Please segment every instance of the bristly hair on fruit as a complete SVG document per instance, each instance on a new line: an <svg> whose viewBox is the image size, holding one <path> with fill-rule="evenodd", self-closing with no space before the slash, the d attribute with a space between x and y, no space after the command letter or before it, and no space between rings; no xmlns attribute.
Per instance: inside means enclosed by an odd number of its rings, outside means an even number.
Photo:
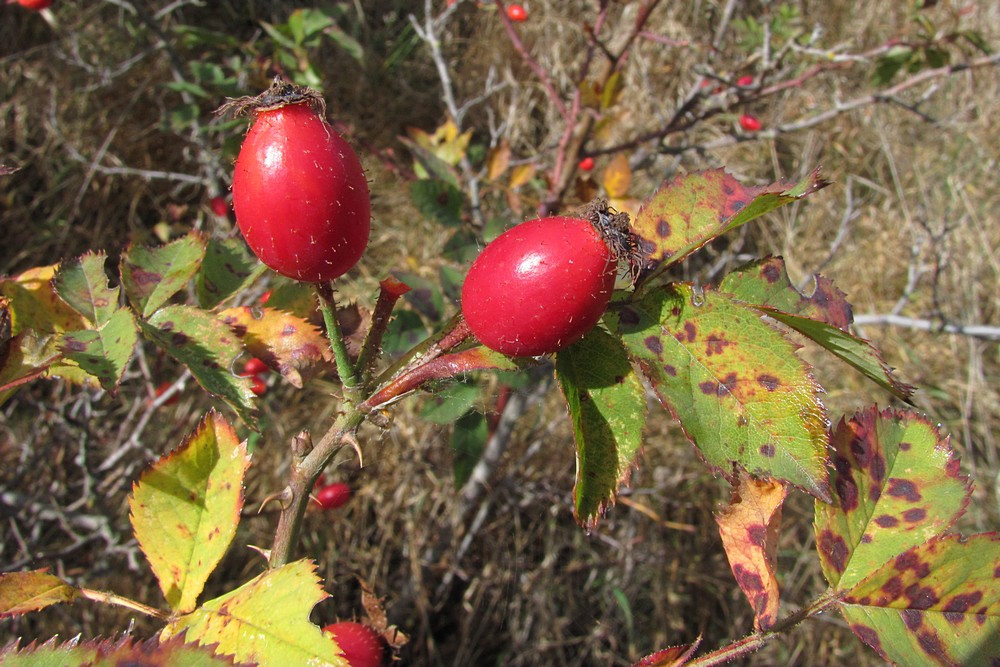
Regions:
<svg viewBox="0 0 1000 667"><path fill-rule="evenodd" d="M629 214L622 212L620 213L610 207L607 200L602 198L595 198L584 207L582 214L597 230L616 258L625 262L627 266L627 274L633 286L640 276L643 258L638 238L632 231Z"/></svg>
<svg viewBox="0 0 1000 667"><path fill-rule="evenodd" d="M231 98L214 112L218 115L223 115L230 112L237 116L275 109L292 104L304 103L308 104L324 118L326 114L326 102L322 95L316 90L286 81L276 76L268 89L256 96L246 96L238 98Z"/></svg>

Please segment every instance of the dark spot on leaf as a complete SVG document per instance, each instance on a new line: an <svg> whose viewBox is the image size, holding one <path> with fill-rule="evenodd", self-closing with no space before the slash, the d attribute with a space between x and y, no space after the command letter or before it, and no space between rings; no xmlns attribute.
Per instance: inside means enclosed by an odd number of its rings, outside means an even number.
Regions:
<svg viewBox="0 0 1000 667"><path fill-rule="evenodd" d="M137 267L133 267L131 273L131 278L137 285L144 286L156 284L163 281L163 276L157 273L148 271Z"/></svg>
<svg viewBox="0 0 1000 667"><path fill-rule="evenodd" d="M740 413L737 418L737 427L743 427L748 424L748 420L745 414Z"/></svg>
<svg viewBox="0 0 1000 667"><path fill-rule="evenodd" d="M902 595L902 581L898 576L894 576L885 582L881 587L881 591L886 594L887 598L886 602L897 599Z"/></svg>
<svg viewBox="0 0 1000 667"><path fill-rule="evenodd" d="M870 534L864 534L861 538L861 543L866 544L867 544L871 543L873 538Z"/></svg>
<svg viewBox="0 0 1000 667"><path fill-rule="evenodd" d="M666 220L661 218L661 219L657 221L656 228L656 234L662 238L666 238L670 236L672 232L670 224Z"/></svg>
<svg viewBox="0 0 1000 667"><path fill-rule="evenodd" d="M876 483L880 484L885 480L886 466L886 462L884 456L879 453L873 453L869 467L871 477Z"/></svg>
<svg viewBox="0 0 1000 667"><path fill-rule="evenodd" d="M684 326L684 330L686 334L688 342L692 342L695 340L697 333L697 329L695 325L691 322L686 322Z"/></svg>
<svg viewBox="0 0 1000 667"><path fill-rule="evenodd" d="M614 383L617 384L622 384L625 380L625 376L621 375L618 375L614 377Z"/></svg>
<svg viewBox="0 0 1000 667"><path fill-rule="evenodd" d="M680 307L678 306L673 306L671 310L671 315L674 317L679 317L682 311Z"/></svg>
<svg viewBox="0 0 1000 667"><path fill-rule="evenodd" d="M917 635L917 641L920 646L928 655L933 656L935 662L939 661L942 656L945 655L945 649L937 635L930 632L922 632Z"/></svg>
<svg viewBox="0 0 1000 667"><path fill-rule="evenodd" d="M911 608L921 610L929 609L938 603L939 599L933 589L929 587L922 587L915 584L907 588L906 595L910 602Z"/></svg>
<svg viewBox="0 0 1000 667"><path fill-rule="evenodd" d="M860 624L853 624L851 629L859 639L880 653L880 640L876 631L868 626Z"/></svg>
<svg viewBox="0 0 1000 667"><path fill-rule="evenodd" d="M72 352L81 352L86 351L87 347L85 343L81 341L73 339L66 339L64 346L67 351Z"/></svg>
<svg viewBox="0 0 1000 667"><path fill-rule="evenodd" d="M912 481L898 478L889 478L886 491L891 497L901 498L909 502L916 502L920 501L922 497L916 485Z"/></svg>
<svg viewBox="0 0 1000 667"><path fill-rule="evenodd" d="M668 364L663 366L663 370L665 374L672 377L676 376L677 372L675 367Z"/></svg>
<svg viewBox="0 0 1000 667"><path fill-rule="evenodd" d="M870 486L868 495L869 495L870 500L874 502L879 500L881 496L881 486Z"/></svg>
<svg viewBox="0 0 1000 667"><path fill-rule="evenodd" d="M220 364L214 360L209 358L202 359L201 365L206 368L212 369L216 369L220 368Z"/></svg>
<svg viewBox="0 0 1000 667"><path fill-rule="evenodd" d="M879 516L874 519L874 523L880 527L885 528L889 528L897 526L899 524L899 520L895 517L890 515L885 514Z"/></svg>
<svg viewBox="0 0 1000 667"><path fill-rule="evenodd" d="M955 596L944 605L943 610L946 614L953 614L959 617L952 622L958 623L961 619L961 615L966 613L975 605L979 604L983 600L983 595L981 591L974 591L970 593L960 594Z"/></svg>
<svg viewBox="0 0 1000 667"><path fill-rule="evenodd" d="M769 263L764 266L761 271L761 276L769 283L774 283L779 280L781 273L780 267L773 263Z"/></svg>
<svg viewBox="0 0 1000 667"><path fill-rule="evenodd" d="M841 573L845 572L848 556L849 558L849 550L845 540L828 529L826 529L820 535L818 539L818 547L820 552L825 555L830 564L837 572Z"/></svg>
<svg viewBox="0 0 1000 667"><path fill-rule="evenodd" d="M662 343L657 336L649 336L644 339L645 346L654 354L658 356L662 354L663 350Z"/></svg>
<svg viewBox="0 0 1000 667"><path fill-rule="evenodd" d="M846 512L855 510L859 505L859 495L857 486L854 480L850 477L838 475L835 483L835 487L841 509Z"/></svg>
<svg viewBox="0 0 1000 667"><path fill-rule="evenodd" d="M738 376L735 372L731 372L724 378L720 387L720 395L724 395L724 393L732 393L736 388L738 381Z"/></svg>
<svg viewBox="0 0 1000 667"><path fill-rule="evenodd" d="M912 551L907 551L897 557L894 563L894 567L900 572L904 572L908 570L913 570L917 577L921 579L930 575L930 566L926 563L922 562L917 555Z"/></svg>
<svg viewBox="0 0 1000 667"><path fill-rule="evenodd" d="M706 355L711 356L715 354L722 354L726 346L732 343L731 342L715 334L710 334L706 340L707 345L706 348Z"/></svg>
<svg viewBox="0 0 1000 667"><path fill-rule="evenodd" d="M186 345L189 339L187 335L181 332L176 332L171 338L171 344L176 347L180 347Z"/></svg>
<svg viewBox="0 0 1000 667"><path fill-rule="evenodd" d="M911 609L903 609L900 614L904 623L910 631L914 631L919 628L922 622L922 615L919 611Z"/></svg>
<svg viewBox="0 0 1000 667"><path fill-rule="evenodd" d="M698 384L699 388L703 394L708 395L714 395L717 393L718 385L711 381L706 381Z"/></svg>
<svg viewBox="0 0 1000 667"><path fill-rule="evenodd" d="M767 531L765 526L760 524L755 524L750 526L746 529L749 542L759 547L764 547L766 542Z"/></svg>
<svg viewBox="0 0 1000 667"><path fill-rule="evenodd" d="M900 451L908 451L912 448L912 444L910 442L904 441L899 443L898 447L899 447Z"/></svg>
<svg viewBox="0 0 1000 667"><path fill-rule="evenodd" d="M727 213L731 216L736 214L746 206L746 202L742 200L732 200L727 203L726 209Z"/></svg>
<svg viewBox="0 0 1000 667"><path fill-rule="evenodd" d="M759 575L749 570L740 564L735 564L732 569L735 579L742 590L759 592L764 590L763 581Z"/></svg>
<svg viewBox="0 0 1000 667"><path fill-rule="evenodd" d="M290 336L296 334L297 330L295 326L291 324L287 324L282 328L281 335L284 336Z"/></svg>
<svg viewBox="0 0 1000 667"><path fill-rule="evenodd" d="M176 325L173 321L167 321L160 325L160 329L164 332L169 332L173 331Z"/></svg>
<svg viewBox="0 0 1000 667"><path fill-rule="evenodd" d="M630 326L637 325L641 319L639 313L634 309L630 307L624 307L619 314L619 319L620 323Z"/></svg>
<svg viewBox="0 0 1000 667"><path fill-rule="evenodd" d="M780 382L778 378L772 375L766 374L762 374L757 377L757 382L768 391L771 392L775 391L780 384Z"/></svg>
<svg viewBox="0 0 1000 667"><path fill-rule="evenodd" d="M911 523L919 522L925 520L927 516L927 511L923 508L915 508L906 511L902 514L904 521Z"/></svg>
<svg viewBox="0 0 1000 667"><path fill-rule="evenodd" d="M763 444L759 449L760 454L765 457L769 458L773 458L776 452L775 447L771 444Z"/></svg>

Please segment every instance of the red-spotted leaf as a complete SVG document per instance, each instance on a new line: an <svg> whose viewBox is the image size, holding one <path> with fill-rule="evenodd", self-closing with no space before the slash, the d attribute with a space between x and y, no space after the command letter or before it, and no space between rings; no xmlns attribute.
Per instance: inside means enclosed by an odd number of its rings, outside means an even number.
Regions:
<svg viewBox="0 0 1000 667"><path fill-rule="evenodd" d="M641 445L646 412L645 389L631 365L626 351L618 339L599 327L594 329L581 340L558 353L556 359L556 372L572 418L577 449L576 482L574 492L574 514L577 521L589 529L615 500L620 485L627 483Z"/></svg>
<svg viewBox="0 0 1000 667"><path fill-rule="evenodd" d="M296 561L275 569L268 570L237 589L205 603L195 610L168 623L161 633L161 639L165 640L186 631L185 639L205 645L216 645L216 652L234 656L235 660L268 665L308 665L316 667L349 667L335 645L318 627L308 620L314 606L328 597L321 586L313 564L307 561Z"/></svg>
<svg viewBox="0 0 1000 667"><path fill-rule="evenodd" d="M138 340L138 335L132 310L121 308L115 312L95 330L88 329L64 334L60 348L65 357L75 362L88 374L94 376L105 390L115 394Z"/></svg>
<svg viewBox="0 0 1000 667"><path fill-rule="evenodd" d="M224 555L235 534L243 504L242 483L249 461L245 445L239 441L233 429L222 416L213 411L208 414L195 431L175 450L155 463L134 486L130 502L130 517L135 535L159 583L168 604L175 612L186 613L194 609L205 583Z"/></svg>
<svg viewBox="0 0 1000 667"><path fill-rule="evenodd" d="M722 293L706 290L697 294L691 285L675 284L649 290L642 298L622 308L619 317L620 331L629 350L663 403L671 409L708 464L728 475L736 465L757 476L786 481L821 499L830 499L825 409L818 397L820 389L803 361L795 353L797 346L761 318L759 313Z"/></svg>
<svg viewBox="0 0 1000 667"><path fill-rule="evenodd" d="M765 186L745 186L721 169L678 176L665 184L644 203L633 223L633 232L638 235L648 269L662 269L679 261L711 240L768 212L825 187L828 183L820 178L818 169L798 183L781 181Z"/></svg>
<svg viewBox="0 0 1000 667"><path fill-rule="evenodd" d="M211 309L228 300L267 270L251 253L243 241L235 238L220 239L209 239L203 261L196 277L195 287L199 305L204 308Z"/></svg>
<svg viewBox="0 0 1000 667"><path fill-rule="evenodd" d="M215 655L210 648L185 643L181 637L162 642L152 639L142 642L126 636L119 639L100 639L85 641L74 639L58 645L54 638L42 644L33 642L21 648L15 642L0 649L0 665L7 667L107 667L127 665L149 667L253 667L252 663L237 663L229 656Z"/></svg>
<svg viewBox="0 0 1000 667"><path fill-rule="evenodd" d="M183 288L198 271L206 252L206 241L200 233L193 231L186 236L160 247L149 247L130 245L123 254L120 267L122 283L129 300L142 318L148 319L172 297Z"/></svg>
<svg viewBox="0 0 1000 667"><path fill-rule="evenodd" d="M884 658L898 665L993 666L1000 660L1000 534L991 533L971 536L946 535L918 545L883 563L863 581L849 588L839 588L844 594L841 612L856 635Z"/></svg>
<svg viewBox="0 0 1000 667"><path fill-rule="evenodd" d="M16 616L29 612L36 611L55 604L71 602L79 597L79 590L59 578L42 570L0 573L0 618Z"/></svg>
<svg viewBox="0 0 1000 667"><path fill-rule="evenodd" d="M234 408L242 419L253 427L256 423L250 379L235 375L232 371L237 358L245 352L238 338L231 329L221 322L211 313L189 306L175 305L161 308L147 321L140 320L140 326L145 336L187 367L204 389L221 398Z"/></svg>
<svg viewBox="0 0 1000 667"><path fill-rule="evenodd" d="M787 313L824 322L846 332L853 321L853 311L844 294L828 279L817 274L812 277L812 293L806 296L793 285L787 274L784 261L781 257L767 257L744 266L725 276L718 289L752 305L763 306Z"/></svg>
<svg viewBox="0 0 1000 667"><path fill-rule="evenodd" d="M700 636L690 644L664 648L646 656L633 665L633 667L681 667L689 662L697 650L702 640Z"/></svg>
<svg viewBox="0 0 1000 667"><path fill-rule="evenodd" d="M969 501L971 491L968 480L959 472L959 462L950 444L927 419L914 413L870 408L840 422L830 437L833 450L835 502L829 505L816 504L814 525L821 566L828 582L838 590L848 590L883 565L913 547L927 542L950 528L964 511Z"/></svg>
<svg viewBox="0 0 1000 667"><path fill-rule="evenodd" d="M61 298L90 322L98 327L108 322L118 309L120 287L111 288L105 271L106 253L87 253L75 259L61 264L58 269L53 280L53 287Z"/></svg>
<svg viewBox="0 0 1000 667"><path fill-rule="evenodd" d="M242 341L250 355L258 358L277 370L294 386L302 387L302 372L318 364L332 362L332 354L329 342L318 328L307 321L289 313L271 308L238 307L224 310L218 314L218 319L232 330Z"/></svg>
<svg viewBox="0 0 1000 667"><path fill-rule="evenodd" d="M729 504L716 515L721 538L736 581L754 609L755 626L758 631L771 629L776 621L779 608L779 589L776 574L776 552L780 526L782 505L787 494L787 488L779 482L757 480L742 474Z"/></svg>

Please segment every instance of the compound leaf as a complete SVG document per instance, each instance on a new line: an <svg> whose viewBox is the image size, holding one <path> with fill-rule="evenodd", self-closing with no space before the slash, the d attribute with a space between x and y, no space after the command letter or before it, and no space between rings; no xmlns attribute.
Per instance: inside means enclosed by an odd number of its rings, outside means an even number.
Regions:
<svg viewBox="0 0 1000 667"><path fill-rule="evenodd" d="M647 269L662 269L681 260L713 239L770 211L814 192L829 184L820 177L818 169L798 183L781 181L765 186L745 186L723 170L717 169L675 177L672 182L665 184L646 201L635 217L633 228L645 256Z"/></svg>
<svg viewBox="0 0 1000 667"><path fill-rule="evenodd" d="M620 485L627 482L642 442L642 433L646 412L645 390L630 363L627 352L617 338L597 327L576 343L558 353L556 359L556 372L572 418L577 449L577 472L574 493L574 514L577 521L591 529L606 508L614 503Z"/></svg>
<svg viewBox="0 0 1000 667"><path fill-rule="evenodd" d="M818 397L820 389L803 361L795 355L796 346L750 308L721 293L709 290L697 294L690 284L675 284L649 290L641 299L622 308L618 323L626 345L662 402L669 407L710 466L730 475L735 464L754 475L786 481L821 499L829 499L826 421L825 409Z"/></svg>
<svg viewBox="0 0 1000 667"><path fill-rule="evenodd" d="M136 537L149 562L170 607L177 612L186 613L194 609L207 579L221 560L235 534L243 504L242 483L249 461L245 445L239 442L234 430L221 415L212 410L180 446L145 472L134 486L130 500L131 520Z"/></svg>
<svg viewBox="0 0 1000 667"><path fill-rule="evenodd" d="M130 310L123 308L116 311L96 330L88 329L64 334L60 348L67 358L75 362L87 373L97 378L103 388L113 394L117 389L135 347L138 337L134 316Z"/></svg>
<svg viewBox="0 0 1000 667"><path fill-rule="evenodd" d="M120 265L122 284L131 303L142 318L148 319L185 285L198 271L206 252L206 241L200 233L193 231L186 236L159 247L149 247L130 245L123 254Z"/></svg>
<svg viewBox="0 0 1000 667"><path fill-rule="evenodd" d="M42 570L0 573L0 618L16 616L29 612L36 611L55 604L71 602L79 597L79 590L59 578Z"/></svg>
<svg viewBox="0 0 1000 667"><path fill-rule="evenodd" d="M99 327L107 322L118 309L119 287L111 288L105 271L106 253L86 253L79 258L60 264L53 280L53 288L63 300L93 324Z"/></svg>
<svg viewBox="0 0 1000 667"><path fill-rule="evenodd" d="M157 311L148 321L140 320L140 326L144 335L188 368L192 374L203 388L227 402L248 425L255 426L256 419L249 379L237 376L231 372L236 360L244 351L233 331L210 313L190 306L175 305L165 307Z"/></svg>
<svg viewBox="0 0 1000 667"><path fill-rule="evenodd" d="M216 651L234 656L235 660L253 662L265 665L308 665L312 667L348 667L334 642L309 620L309 614L314 606L328 597L321 586L312 563L303 559L263 573L237 589L205 603L196 610L169 623L160 634L164 640L186 630L186 639L205 645L217 644Z"/></svg>

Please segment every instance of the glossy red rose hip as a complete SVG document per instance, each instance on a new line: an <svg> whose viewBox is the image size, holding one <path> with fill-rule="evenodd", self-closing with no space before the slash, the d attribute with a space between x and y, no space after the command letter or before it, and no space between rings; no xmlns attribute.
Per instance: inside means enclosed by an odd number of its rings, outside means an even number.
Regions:
<svg viewBox="0 0 1000 667"><path fill-rule="evenodd" d="M502 234L489 244L474 262L466 278L462 293L462 311L470 330L486 347L511 356L535 356L555 352L577 341L596 324L606 309L613 291L617 270L617 261L596 228L587 220L567 217L550 217L523 223Z"/></svg>
<svg viewBox="0 0 1000 667"><path fill-rule="evenodd" d="M320 508L326 510L335 509L343 506L350 500L353 494L351 487L347 484L339 482L321 486L315 493L315 501Z"/></svg>
<svg viewBox="0 0 1000 667"><path fill-rule="evenodd" d="M244 142L236 162L233 184L233 205L239 226L248 244L262 262L280 274L299 280L313 282L327 281L344 274L358 262L368 242L370 229L370 204L369 191L361 163L351 147L307 101L255 111L255 121Z"/></svg>

